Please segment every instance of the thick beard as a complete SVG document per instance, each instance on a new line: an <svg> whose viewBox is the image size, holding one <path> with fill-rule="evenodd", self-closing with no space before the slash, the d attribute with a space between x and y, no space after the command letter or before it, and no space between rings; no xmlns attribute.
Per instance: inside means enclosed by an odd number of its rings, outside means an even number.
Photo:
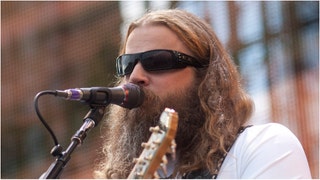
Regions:
<svg viewBox="0 0 320 180"><path fill-rule="evenodd" d="M148 129L157 125L162 112L166 107L171 108L178 112L179 120L177 134L175 140L177 144L177 149L178 155L195 146L199 135L199 131L197 131L203 124L205 119L200 107L199 99L197 93L197 85L193 85L190 89L173 93L169 95L162 100L150 91L143 89L145 93L145 99L143 104L141 107L130 110L115 106L111 106L108 117L106 121L107 125L107 132L104 150L106 154L105 161L107 162L102 162L104 167L103 167L106 178L127 178L127 177L134 165L132 162L133 158L138 157L142 151L141 143L147 141L151 134Z"/></svg>

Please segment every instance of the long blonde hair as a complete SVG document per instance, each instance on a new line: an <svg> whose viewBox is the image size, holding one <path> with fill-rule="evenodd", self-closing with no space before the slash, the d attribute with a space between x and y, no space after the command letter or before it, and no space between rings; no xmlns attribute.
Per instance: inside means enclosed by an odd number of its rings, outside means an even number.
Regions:
<svg viewBox="0 0 320 180"><path fill-rule="evenodd" d="M178 36L194 55L201 64L209 65L207 68L198 70L198 76L202 78L198 91L198 95L200 99L202 109L206 116L205 123L201 132L201 139L194 151L189 153L183 160L179 160L179 166L178 171L182 173L201 168L207 168L213 173L221 156L226 152L226 148L232 145L237 135L238 131L243 124L247 122L253 110L253 102L245 92L241 86L241 81L239 73L234 63L209 25L204 21L192 14L182 10L174 9L162 10L150 12L131 24L128 29L126 39L130 34L135 28L143 24L160 24L169 28L177 34ZM121 54L124 53L124 48L126 44L126 40L120 52Z"/></svg>

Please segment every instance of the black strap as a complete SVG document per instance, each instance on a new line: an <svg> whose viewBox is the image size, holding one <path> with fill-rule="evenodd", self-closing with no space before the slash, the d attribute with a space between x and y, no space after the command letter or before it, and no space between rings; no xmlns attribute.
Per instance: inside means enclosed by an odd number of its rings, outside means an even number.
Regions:
<svg viewBox="0 0 320 180"><path fill-rule="evenodd" d="M182 176L182 179L211 179L213 176L209 171L205 169L206 170L202 169L197 169L199 170L195 170L185 174L186 175Z"/></svg>
<svg viewBox="0 0 320 180"><path fill-rule="evenodd" d="M229 151L236 140L238 138L236 138L232 144L227 150L227 151L224 155L219 161L219 163L216 170L214 174L211 174L209 170L205 169L200 169L192 171L183 175L182 178L183 179L216 179L220 170L221 167ZM238 132L237 137L247 128L253 126L251 125L247 125L249 126L241 127Z"/></svg>

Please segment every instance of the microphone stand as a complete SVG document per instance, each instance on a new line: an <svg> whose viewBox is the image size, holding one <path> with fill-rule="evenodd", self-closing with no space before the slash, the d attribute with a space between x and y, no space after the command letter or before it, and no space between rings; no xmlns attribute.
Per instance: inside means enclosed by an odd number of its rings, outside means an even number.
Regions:
<svg viewBox="0 0 320 180"><path fill-rule="evenodd" d="M83 141L86 137L87 132L97 125L101 120L104 114L105 108L105 106L92 106L91 109L84 118L83 123L79 130L75 133L71 139L71 142L67 149L63 152L62 153L62 148L59 144L54 147L51 151L51 154L57 158L50 166L46 172L42 174L40 178L38 179L54 179L59 178L61 174L63 169L66 165L70 158L71 153L73 152L78 145L83 143Z"/></svg>

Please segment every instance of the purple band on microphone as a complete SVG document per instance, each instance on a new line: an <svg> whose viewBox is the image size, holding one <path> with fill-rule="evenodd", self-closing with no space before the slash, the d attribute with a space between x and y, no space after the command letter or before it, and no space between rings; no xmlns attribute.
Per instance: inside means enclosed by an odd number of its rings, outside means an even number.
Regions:
<svg viewBox="0 0 320 180"><path fill-rule="evenodd" d="M66 91L68 92L68 98L66 99L73 100L81 100L81 99L83 95L82 91L77 89L70 89Z"/></svg>

